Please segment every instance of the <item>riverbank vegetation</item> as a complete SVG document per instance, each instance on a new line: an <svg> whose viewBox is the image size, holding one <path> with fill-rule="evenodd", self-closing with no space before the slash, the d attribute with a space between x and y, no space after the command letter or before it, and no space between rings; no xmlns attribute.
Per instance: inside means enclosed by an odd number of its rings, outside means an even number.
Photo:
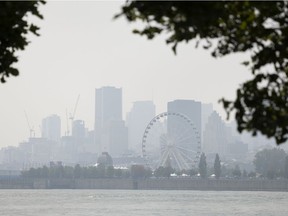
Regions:
<svg viewBox="0 0 288 216"><path fill-rule="evenodd" d="M27 178L44 178L48 179L53 178L84 179L113 178L131 178L135 179L148 178L171 178L176 177L181 178L185 177L200 178L204 179L211 178L219 179L220 178L235 179L258 178L266 178L271 179L284 178L288 178L288 156L284 150L275 148L273 149L266 149L259 152L255 155L254 163L255 167L255 172L253 171L248 172L244 169L242 169L237 165L231 168L222 163L218 154L216 154L215 160L213 166L207 166L205 154L202 154L198 167L187 170L178 171L172 168L171 166L159 167L157 169L153 170L143 165L132 165L128 167L105 166L104 164L100 164L93 166L81 166L78 164L75 166L66 166L61 164L57 164L49 167L45 166L37 168L32 168L22 172L22 177Z"/></svg>

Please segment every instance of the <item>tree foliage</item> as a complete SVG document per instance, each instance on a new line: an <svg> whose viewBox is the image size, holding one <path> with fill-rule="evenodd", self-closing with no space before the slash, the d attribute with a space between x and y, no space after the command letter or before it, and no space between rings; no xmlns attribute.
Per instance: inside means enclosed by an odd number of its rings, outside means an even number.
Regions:
<svg viewBox="0 0 288 216"><path fill-rule="evenodd" d="M236 165L232 172L233 177L240 178L241 176L241 171L239 165Z"/></svg>
<svg viewBox="0 0 288 216"><path fill-rule="evenodd" d="M285 157L287 156L284 150L282 149L274 148L272 149L265 149L256 153L255 158L253 162L254 163L256 172L257 172L263 175L262 176L270 178L274 178L276 176L282 176L284 172L285 162Z"/></svg>
<svg viewBox="0 0 288 216"><path fill-rule="evenodd" d="M245 178L249 177L248 176L248 174L246 170L244 169L242 173L242 177Z"/></svg>
<svg viewBox="0 0 288 216"><path fill-rule="evenodd" d="M250 131L254 135L260 132L268 137L274 137L278 144L285 142L288 138L288 27L288 5L287 1L273 1L269 2L261 1L212 1L208 2L194 1L172 1L166 2L134 1L128 0L122 8L122 12L115 17L124 16L131 22L141 21L145 24L144 28L133 30L137 34L147 36L148 39L152 39L156 36L162 33L167 35L166 44L172 44L172 49L176 53L177 45L182 42L196 41L196 47L202 43L202 47L206 49L212 49L211 55L218 58L232 53L245 52L249 51L251 57L242 63L251 69L253 75L252 79L245 82L239 87L235 101L220 100L229 115L234 110L239 132L245 130Z"/></svg>
<svg viewBox="0 0 288 216"><path fill-rule="evenodd" d="M81 167L78 163L75 167L67 166L57 166L49 167L49 168L45 166L41 168L32 168L26 171L23 171L22 174L23 177L32 178L46 178L44 179L55 178L57 179L62 178L79 179L84 178L88 179L107 178L129 178L130 176L130 171L128 170L124 170L116 169L112 166L109 166L105 167L105 166L101 164L96 167L97 166Z"/></svg>
<svg viewBox="0 0 288 216"><path fill-rule="evenodd" d="M285 158L284 172L284 177L288 179L288 154Z"/></svg>
<svg viewBox="0 0 288 216"><path fill-rule="evenodd" d="M157 168L154 172L154 176L157 177L170 177L171 174L175 172L176 171L172 168L168 166L162 167L164 166L161 166Z"/></svg>
<svg viewBox="0 0 288 216"><path fill-rule="evenodd" d="M28 21L27 17L32 15L37 17L43 20L43 16L40 13L38 9L39 5L44 4L44 1L1 1L0 4L0 76L1 76L0 80L2 83L6 82L6 78L11 75L16 76L19 74L19 70L12 65L18 61L18 57L16 56L16 52L20 50L24 50L29 43L27 37L29 33L31 33L38 36L39 27Z"/></svg>
<svg viewBox="0 0 288 216"><path fill-rule="evenodd" d="M145 178L150 177L152 176L152 172L151 169L147 168L142 165L132 165L130 169L131 171L131 177L134 179Z"/></svg>
<svg viewBox="0 0 288 216"><path fill-rule="evenodd" d="M199 167L199 171L201 178L206 178L207 176L207 165L205 153L202 153L200 159L198 169Z"/></svg>
<svg viewBox="0 0 288 216"><path fill-rule="evenodd" d="M214 164L214 172L216 179L219 179L221 174L221 162L218 154L216 154Z"/></svg>

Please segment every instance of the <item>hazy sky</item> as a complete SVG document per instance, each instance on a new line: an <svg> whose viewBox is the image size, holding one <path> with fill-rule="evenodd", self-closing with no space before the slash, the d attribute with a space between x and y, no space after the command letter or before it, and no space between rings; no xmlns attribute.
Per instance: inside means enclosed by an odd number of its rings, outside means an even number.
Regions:
<svg viewBox="0 0 288 216"><path fill-rule="evenodd" d="M19 53L20 58L17 66L20 70L20 77L10 78L6 84L0 84L1 109L0 116L0 147L11 145L15 146L29 137L29 130L25 118L24 109L27 113L31 124L36 132L36 136L40 136L41 119L51 114L58 114L62 121L62 133L64 134L66 122L65 110L71 113L74 107L78 94L81 94L75 118L84 120L89 129L93 129L94 119L94 106L95 88L110 85L123 88L123 119L130 109L133 101L142 100L154 100L158 113L165 111L167 102L176 99L192 99L208 103L213 103L214 108L224 117L223 109L218 103L219 99L224 96L229 99L234 98L236 87L250 76L249 70L239 64L245 59L245 55L235 55L219 59L215 59L210 56L210 52L195 47L194 43L179 45L177 57L166 44L163 36L150 41L145 38L131 33L134 25L128 23L124 18L116 20L112 19L115 14L120 11L121 2L72 2L49 2L40 8L46 19L37 22L41 28L41 37L30 37L31 43L25 51Z"/></svg>

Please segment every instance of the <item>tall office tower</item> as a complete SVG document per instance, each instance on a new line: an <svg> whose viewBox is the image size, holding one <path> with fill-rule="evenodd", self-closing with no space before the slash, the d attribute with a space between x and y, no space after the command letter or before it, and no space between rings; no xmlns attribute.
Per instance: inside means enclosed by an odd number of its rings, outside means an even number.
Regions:
<svg viewBox="0 0 288 216"><path fill-rule="evenodd" d="M42 120L42 138L46 138L49 140L55 141L58 142L60 141L61 133L61 121L59 116L55 115L52 115L47 117Z"/></svg>
<svg viewBox="0 0 288 216"><path fill-rule="evenodd" d="M210 102L210 104L203 104L202 102L201 109L201 127L202 125L201 131L202 141L203 139L203 135L206 125L208 121L208 119L213 112L213 106Z"/></svg>
<svg viewBox="0 0 288 216"><path fill-rule="evenodd" d="M175 100L171 102L168 102L168 112L174 112L181 113L185 115L192 121L196 128L199 134L201 134L201 103L193 100ZM168 129L169 131L169 127L173 127L174 126L170 124L174 124L168 119ZM181 124L181 122L177 123L176 121L174 125ZM201 135L200 136L200 144L201 142Z"/></svg>
<svg viewBox="0 0 288 216"><path fill-rule="evenodd" d="M80 141L80 140L84 140L85 136L86 136L86 132L85 123L83 120L75 120L74 122L73 120L72 134L73 138L75 138Z"/></svg>
<svg viewBox="0 0 288 216"><path fill-rule="evenodd" d="M110 121L118 120L122 120L122 90L121 88L109 87L101 87L103 88L96 89L95 106L95 128L102 128L107 127Z"/></svg>
<svg viewBox="0 0 288 216"><path fill-rule="evenodd" d="M226 124L227 137L229 153L234 158L239 157L243 159L243 157L247 154L248 150L248 144L242 142L241 137L240 135L235 133L234 128L231 127L231 122L230 124Z"/></svg>
<svg viewBox="0 0 288 216"><path fill-rule="evenodd" d="M155 116L155 106L153 102L154 101L137 101L135 102L134 102L131 110L127 115L127 121L126 119L128 130L128 137L129 149L133 151L134 153L139 154L141 153L141 149L142 137L144 132L147 125Z"/></svg>
<svg viewBox="0 0 288 216"><path fill-rule="evenodd" d="M108 153L109 151L112 157L117 157L121 156L126 153L127 153L128 147L128 130L126 126L125 127L125 122L121 120L122 121L111 121L108 127L108 144L109 142Z"/></svg>
<svg viewBox="0 0 288 216"><path fill-rule="evenodd" d="M229 152L228 141L227 130L226 126L224 122L219 115L219 114L214 111L210 116L206 125L203 135L203 149L206 154L215 154L217 153L224 156L228 154Z"/></svg>
<svg viewBox="0 0 288 216"><path fill-rule="evenodd" d="M109 135L108 131L109 125L111 121L122 121L122 89L113 87L104 87L96 89L95 100L95 144L97 145L98 153L105 151L109 148Z"/></svg>

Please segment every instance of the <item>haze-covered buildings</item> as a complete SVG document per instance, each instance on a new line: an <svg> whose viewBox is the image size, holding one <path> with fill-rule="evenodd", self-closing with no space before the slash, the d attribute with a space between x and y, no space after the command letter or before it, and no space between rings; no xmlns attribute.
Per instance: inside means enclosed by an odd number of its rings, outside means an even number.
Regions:
<svg viewBox="0 0 288 216"><path fill-rule="evenodd" d="M120 155L127 151L128 145L128 134L127 129L122 119L122 89L114 87L104 87L96 89L95 96L95 144L97 147L98 153L105 152L113 152L112 156ZM119 138L116 141L115 137Z"/></svg>
<svg viewBox="0 0 288 216"><path fill-rule="evenodd" d="M221 155L226 155L228 152L228 141L227 132L225 124L217 112L214 111L209 117L207 122L205 126L205 129L203 133L203 151L207 154L215 154L217 153Z"/></svg>
<svg viewBox="0 0 288 216"><path fill-rule="evenodd" d="M240 136L233 133L232 128L227 125L215 110L209 117L207 122L205 126L205 129L203 133L203 150L208 156L217 154L217 153L223 157L230 158L243 158L248 152L248 145L242 142Z"/></svg>
<svg viewBox="0 0 288 216"><path fill-rule="evenodd" d="M85 123L83 120L75 120L74 122L73 120L72 133L72 137L73 137L79 141L80 142L84 140L86 136L86 132Z"/></svg>
<svg viewBox="0 0 288 216"><path fill-rule="evenodd" d="M196 128L199 133L201 132L201 102L199 102L192 100L173 100L175 101L168 102L167 109L168 112L174 112L181 113L185 115L192 121ZM168 120L169 122L169 117Z"/></svg>
<svg viewBox="0 0 288 216"><path fill-rule="evenodd" d="M203 143L203 134L209 118L210 116L213 112L213 106L212 104L208 104L202 103L201 106L201 135L202 139L201 139Z"/></svg>
<svg viewBox="0 0 288 216"><path fill-rule="evenodd" d="M108 127L108 142L109 144L107 148L113 158L114 157L121 156L127 153L128 147L128 130L126 126L124 121L111 121Z"/></svg>
<svg viewBox="0 0 288 216"><path fill-rule="evenodd" d="M42 128L41 126L42 132L42 138L47 138L45 139L51 140L57 142L59 142L61 137L61 121L59 116L54 114L47 117L42 120Z"/></svg>
<svg viewBox="0 0 288 216"><path fill-rule="evenodd" d="M167 112L176 115L163 115L159 117L159 121L153 118L157 115L155 106L152 101L138 101L134 102L132 108L127 114L126 123L122 118L122 89L114 87L103 87L95 90L95 117L94 130L87 130L84 120L75 120L68 125L72 128L67 128L67 133L61 137L61 121L59 116L54 114L47 117L42 120L41 131L41 137L31 137L26 141L21 142L18 147L8 147L0 149L0 165L3 164L8 167L12 164L16 168L27 167L34 167L49 163L51 161L62 161L63 164L72 165L79 164L84 165L95 164L99 156L104 152L108 152L114 160L116 165L127 166L136 163L143 163L142 152L142 138L146 127L150 122L153 119L153 125L156 121L165 131L159 130L155 127L148 132L157 149L161 145L160 140L166 140L169 135L174 135L175 140L181 143L182 147L189 150L205 152L208 159L210 154L211 161L215 159L215 154L218 153L223 161L225 158L234 159L244 158L248 151L248 145L256 147L267 144L267 139L248 139L236 133L235 124L228 124L223 121L218 113L213 110L212 104L207 104L192 100L176 100L168 102L167 107ZM193 126L193 135L190 130L185 130L185 127L191 127L190 120ZM173 128L176 134L169 134L169 130ZM193 148L196 142L198 148ZM184 114L181 116L176 114L177 113ZM149 148L155 148L150 144ZM184 157L189 156L188 152ZM250 148L251 153L254 148ZM189 146L192 142L193 147ZM162 126L168 126L168 132L166 127Z"/></svg>
<svg viewBox="0 0 288 216"><path fill-rule="evenodd" d="M129 150L130 150L138 155L142 154L141 153L141 147L143 134L148 123L153 119L156 114L155 107L153 101L137 101L133 103L133 105L131 111L127 114L127 118L126 122L128 129L128 136Z"/></svg>

